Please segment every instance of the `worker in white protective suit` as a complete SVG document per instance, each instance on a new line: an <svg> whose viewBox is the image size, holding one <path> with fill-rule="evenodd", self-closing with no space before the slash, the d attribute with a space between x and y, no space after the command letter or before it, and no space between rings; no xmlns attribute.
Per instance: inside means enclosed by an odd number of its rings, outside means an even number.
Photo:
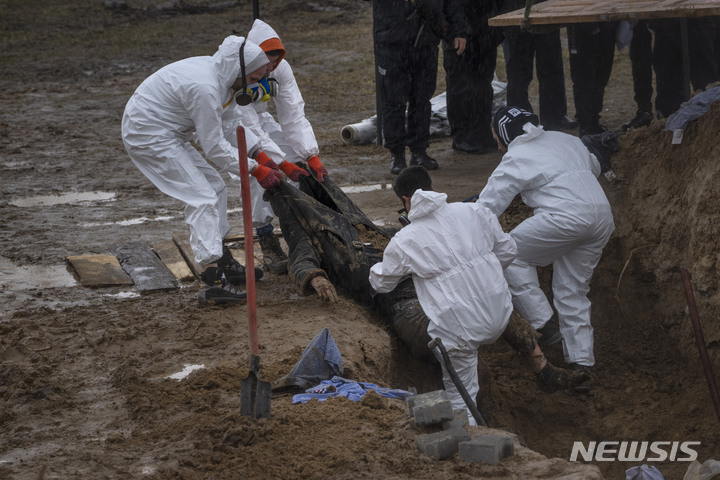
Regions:
<svg viewBox="0 0 720 480"><path fill-rule="evenodd" d="M391 292L405 275L411 274L420 304L429 319L427 331L430 338L440 338L447 349L453 366L472 399L476 398L479 391L477 350L479 345L495 342L505 330L513 309L510 293L502 269L511 263L516 254L515 241L503 231L496 216L486 208L476 203L447 203L447 194L432 191L430 176L422 166L409 166L400 173L393 189L404 202L410 223L393 236L384 252L382 261L372 266L369 277L371 286L379 293ZM472 425L475 420L443 364L443 382L448 397L454 409L466 409Z"/></svg>
<svg viewBox="0 0 720 480"><path fill-rule="evenodd" d="M188 58L168 65L155 72L138 87L126 105L122 121L122 136L126 150L135 166L161 191L185 203L185 219L190 228L190 242L196 261L204 268L201 277L208 288L200 293L201 304L239 303L245 301L246 293L236 288L245 282L245 271L223 244L223 238L230 230L227 215L227 188L220 172L239 172L239 159L235 129L239 124L238 103L248 103L254 85L263 78L269 68L269 61L259 46L241 37L228 36L214 55ZM253 131L246 129L249 171L264 189L280 184L279 172L258 162L266 158ZM204 153L204 157L194 146L192 139Z"/></svg>
<svg viewBox="0 0 720 480"><path fill-rule="evenodd" d="M591 305L587 295L592 274L614 229L613 215L607 198L597 178L600 173L600 165L596 158L577 137L560 132L546 131L538 125L538 117L517 107L505 107L498 111L493 120L493 132L500 150L506 152L476 201L500 216L519 193L525 204L534 209L534 215L522 222L510 232L518 247L517 257L505 271L515 308L542 335L538 343L542 346L550 345L562 339L565 359L571 369L588 371L595 363L590 309ZM537 266L553 265L552 292L560 330L552 323L553 310L538 282ZM587 391L590 387L589 381L575 387L579 391Z"/></svg>
<svg viewBox="0 0 720 480"><path fill-rule="evenodd" d="M259 138L261 148L269 155L290 180L297 182L300 175L309 175L306 170L297 166L296 162L303 162L313 171L321 183L328 172L318 158L319 148L311 125L304 113L304 101L290 65L285 58L286 51L276 31L262 20L255 19L247 38L261 47L270 61L269 75L260 84L258 96L250 105L240 108L242 123ZM263 260L268 270L279 273L286 272L288 259L273 232L272 220L275 216L269 202L263 199L263 190L256 182L252 182L253 221L263 253ZM268 110L270 100L274 104L277 121Z"/></svg>

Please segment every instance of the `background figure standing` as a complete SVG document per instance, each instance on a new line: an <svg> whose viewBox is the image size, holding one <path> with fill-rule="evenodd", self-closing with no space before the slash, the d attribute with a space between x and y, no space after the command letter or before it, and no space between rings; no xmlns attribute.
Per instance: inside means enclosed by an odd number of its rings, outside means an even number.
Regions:
<svg viewBox="0 0 720 480"><path fill-rule="evenodd" d="M688 100L690 86L685 84L681 40L681 19L659 19L650 21L649 25L655 34L652 61L655 72L657 92L656 99L656 108L658 115L666 118L677 110L684 101ZM718 80L718 68L715 50L716 17L703 18L687 19L687 26L689 54L690 81L693 89L704 90L709 84Z"/></svg>
<svg viewBox="0 0 720 480"><path fill-rule="evenodd" d="M540 121L546 130L563 130L576 128L577 124L567 114L567 103L562 48L559 28L550 27L554 30L540 32L524 30L520 27L505 27L503 31L507 48L505 61L507 82L507 104L520 107L532 113L533 109L528 94L528 88L533 79L533 63L537 70ZM502 0L502 12L508 12L525 7L525 0ZM534 26L534 30L540 30L541 26Z"/></svg>
<svg viewBox="0 0 720 480"><path fill-rule="evenodd" d="M446 75L446 91L447 115L453 139L452 148L463 153L478 154L486 152L490 146L495 151L496 145L491 133L492 107L494 93L492 85L497 61L497 46L502 42L502 35L499 29L489 26L487 20L498 13L494 1L479 2L463 0L462 3L468 27L465 50L461 52L453 41L443 40L443 64Z"/></svg>
<svg viewBox="0 0 720 480"><path fill-rule="evenodd" d="M606 129L600 125L600 114L602 110L604 98L604 91L611 75L614 57L617 24L609 22L571 24L567 29L571 74L576 115L579 126L579 136L601 133Z"/></svg>
<svg viewBox="0 0 720 480"><path fill-rule="evenodd" d="M377 71L382 99L382 114L384 146L391 152L391 173L396 174L406 167L405 148L409 147L411 152L410 163L420 165L429 170L438 168L437 162L425 153L429 145L431 110L430 100L435 92L438 60L438 46L441 38L447 34L452 38L464 38L466 29L462 8L457 6L459 0L374 0L373 7L374 39Z"/></svg>
<svg viewBox="0 0 720 480"><path fill-rule="evenodd" d="M622 125L623 130L638 128L650 124L653 118L652 96L653 92L652 59L652 34L645 19L632 23L632 37L629 48L629 53L633 83L634 97L637 107L636 116L626 124Z"/></svg>

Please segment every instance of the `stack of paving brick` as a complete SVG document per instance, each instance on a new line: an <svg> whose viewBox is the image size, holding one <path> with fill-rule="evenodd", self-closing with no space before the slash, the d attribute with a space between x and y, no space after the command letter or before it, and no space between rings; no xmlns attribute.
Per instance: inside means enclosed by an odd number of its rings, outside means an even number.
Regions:
<svg viewBox="0 0 720 480"><path fill-rule="evenodd" d="M447 398L444 390L431 392L408 397L407 404L415 427L431 433L421 433L416 436L416 442L420 451L439 460L446 459L458 453L460 461L471 462L482 462L493 465L498 464L502 458L514 455L514 442L512 436L492 433L482 433L472 436L465 429L468 424L467 410L453 411L451 403Z"/></svg>

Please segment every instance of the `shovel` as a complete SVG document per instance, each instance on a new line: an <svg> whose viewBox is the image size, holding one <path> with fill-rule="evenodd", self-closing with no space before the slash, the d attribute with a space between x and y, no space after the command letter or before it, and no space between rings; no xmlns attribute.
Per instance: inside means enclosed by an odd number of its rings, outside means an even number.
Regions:
<svg viewBox="0 0 720 480"><path fill-rule="evenodd" d="M247 378L243 379L241 383L241 415L250 416L256 418L270 418L271 386L269 382L261 381L258 376L260 362L258 341L254 260L254 251L252 229L252 219L247 158L247 149L244 128L240 126L236 129L239 156L239 163L243 220L246 283L247 305L249 324L250 353L249 362L250 371Z"/></svg>
<svg viewBox="0 0 720 480"><path fill-rule="evenodd" d="M473 417L477 425L488 427L481 415L477 407L457 373L453 367L447 351L441 339L439 338L435 338L428 343L428 347L436 357L445 367L452 380L462 397Z"/></svg>

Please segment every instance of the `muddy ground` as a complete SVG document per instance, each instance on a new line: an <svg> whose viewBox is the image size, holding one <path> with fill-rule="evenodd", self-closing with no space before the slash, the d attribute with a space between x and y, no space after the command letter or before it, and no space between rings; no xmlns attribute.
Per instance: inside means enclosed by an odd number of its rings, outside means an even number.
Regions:
<svg viewBox="0 0 720 480"><path fill-rule="evenodd" d="M155 69L183 57L212 54L226 34L245 34L253 19L250 1L237 6L201 1L172 4L137 0L112 9L97 0L58 2L43 0L34 2L2 1L0 52L0 272L0 478L562 478L624 478L624 470L641 462L568 462L574 441L697 441L698 461L720 458L717 421L693 335L678 267L689 268L712 366L720 372L720 341L717 238L720 165L717 138L720 125L719 105L688 128L682 145L672 146L662 121L623 137L613 164L619 180L611 184L601 181L613 205L617 228L593 277L592 292L597 364L591 394L543 393L526 364L501 341L480 351L483 387L478 403L490 426L516 434L516 455L495 467L429 459L417 450L407 410L397 401L355 403L344 399L293 406L290 393L274 396L271 421L256 421L239 415L240 382L248 373L247 307L209 309L198 306L198 281L175 291L140 294L132 288L85 288L72 277L65 260L66 256L108 252L114 243L141 240L151 244L187 235L181 204L161 194L129 163L119 134L123 106L138 84ZM388 153L378 145L344 145L339 129L375 114L370 1L284 2L261 1L261 16L281 34L307 103L306 112L314 126L325 165L339 185L390 184ZM268 274L257 284L261 377L271 381L290 371L310 339L327 326L342 352L345 378L423 392L440 388L439 368L411 358L374 313L344 298L332 306L299 294L286 276ZM478 192L501 156L496 152L473 157L452 151L450 138L439 138L428 150L442 165L432 174L435 187L458 201ZM611 129L635 115L627 51L618 52L601 122ZM396 200L388 188L350 195L375 221L396 226ZM688 462L653 462L668 479L681 479ZM232 198L234 233L242 233L238 188ZM167 378L186 365L205 365L182 381ZM561 350L549 349L548 358L562 365ZM568 75L570 114L574 113ZM440 68L438 90L445 89ZM504 78L501 58L497 76Z"/></svg>

